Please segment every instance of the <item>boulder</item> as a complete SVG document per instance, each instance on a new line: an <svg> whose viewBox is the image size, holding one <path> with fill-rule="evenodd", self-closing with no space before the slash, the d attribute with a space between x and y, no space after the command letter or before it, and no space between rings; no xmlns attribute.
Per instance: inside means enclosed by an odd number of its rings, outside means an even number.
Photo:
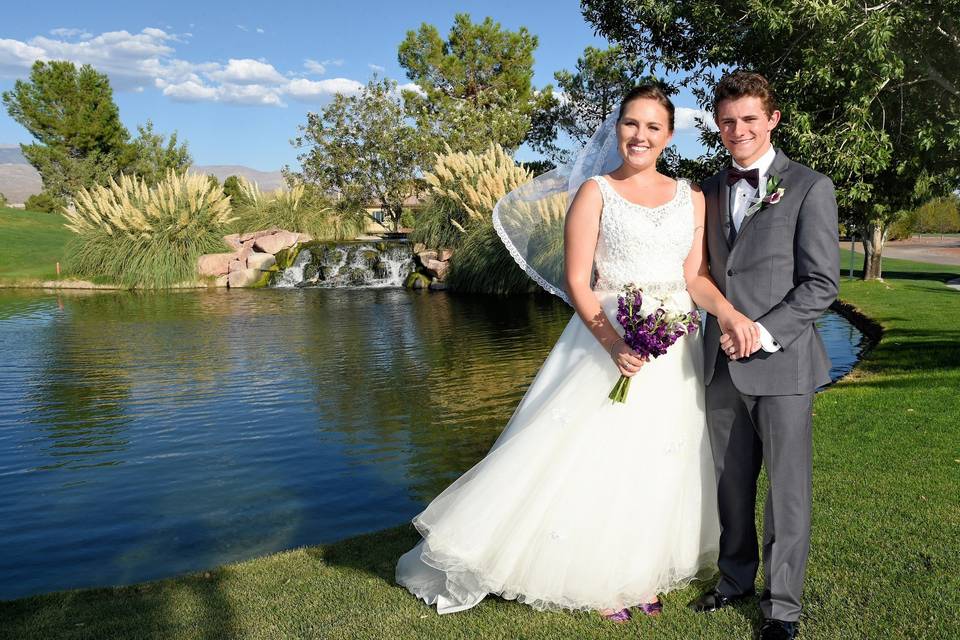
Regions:
<svg viewBox="0 0 960 640"><path fill-rule="evenodd" d="M255 240L261 237L271 235L281 230L277 227L273 227L265 230L243 233L239 237L240 242L246 242L250 240Z"/></svg>
<svg viewBox="0 0 960 640"><path fill-rule="evenodd" d="M432 281L429 286L429 289L433 291L440 291L447 290L448 286L445 282L437 281Z"/></svg>
<svg viewBox="0 0 960 640"><path fill-rule="evenodd" d="M434 260L428 260L423 263L424 268L428 275L434 277L438 280L443 281L449 268L449 263L433 259Z"/></svg>
<svg viewBox="0 0 960 640"><path fill-rule="evenodd" d="M430 260L436 260L438 257L438 251L428 250L426 251L422 251L416 254L421 264L426 264Z"/></svg>
<svg viewBox="0 0 960 640"><path fill-rule="evenodd" d="M418 242L413 245L413 253L417 254L426 251L427 247L424 243L420 242Z"/></svg>
<svg viewBox="0 0 960 640"><path fill-rule="evenodd" d="M453 255L453 250L448 248L444 248L439 251L438 260L445 262L449 261Z"/></svg>
<svg viewBox="0 0 960 640"><path fill-rule="evenodd" d="M239 234L231 234L223 237L223 240L226 245L235 250L241 249L241 243L239 238Z"/></svg>
<svg viewBox="0 0 960 640"><path fill-rule="evenodd" d="M228 275L222 275L217 277L215 281L215 287L228 287Z"/></svg>
<svg viewBox="0 0 960 640"><path fill-rule="evenodd" d="M198 274L202 277L209 276L220 276L229 273L229 263L236 258L235 253L218 253L203 255L198 258L197 267Z"/></svg>
<svg viewBox="0 0 960 640"><path fill-rule="evenodd" d="M430 279L422 273L412 272L407 278L404 286L409 289L419 290L428 288L430 283Z"/></svg>
<svg viewBox="0 0 960 640"><path fill-rule="evenodd" d="M278 263L274 255L269 253L253 253L247 257L246 263L249 268L253 268L266 271Z"/></svg>
<svg viewBox="0 0 960 640"><path fill-rule="evenodd" d="M312 241L314 239L312 235L305 233L297 233L297 243L303 243Z"/></svg>
<svg viewBox="0 0 960 640"><path fill-rule="evenodd" d="M281 250L291 247L298 243L298 234L287 231L279 231L271 235L262 236L255 239L255 247L261 251L266 253L275 254Z"/></svg>
<svg viewBox="0 0 960 640"><path fill-rule="evenodd" d="M265 273L258 269L249 268L240 270L227 274L229 288L242 288L246 287L259 286Z"/></svg>
<svg viewBox="0 0 960 640"><path fill-rule="evenodd" d="M241 260L238 259L234 259L229 262L228 267L228 273L233 273L245 270L247 267L245 259Z"/></svg>

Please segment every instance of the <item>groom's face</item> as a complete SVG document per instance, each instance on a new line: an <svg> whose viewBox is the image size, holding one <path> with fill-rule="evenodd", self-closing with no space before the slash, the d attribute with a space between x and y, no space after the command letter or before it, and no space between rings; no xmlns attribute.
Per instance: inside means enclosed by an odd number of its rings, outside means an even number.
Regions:
<svg viewBox="0 0 960 640"><path fill-rule="evenodd" d="M770 146L771 133L780 121L780 111L767 114L761 97L745 96L740 98L723 100L717 107L715 117L724 146L740 166L747 167L761 157Z"/></svg>

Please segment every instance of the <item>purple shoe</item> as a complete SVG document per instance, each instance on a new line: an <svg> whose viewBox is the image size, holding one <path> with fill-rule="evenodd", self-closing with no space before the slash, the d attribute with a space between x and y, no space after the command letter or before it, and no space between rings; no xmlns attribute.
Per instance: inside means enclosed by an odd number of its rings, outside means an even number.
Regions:
<svg viewBox="0 0 960 640"><path fill-rule="evenodd" d="M601 613L601 616L607 620L621 624L625 623L631 619L631 612L626 608L610 613Z"/></svg>
<svg viewBox="0 0 960 640"><path fill-rule="evenodd" d="M640 606L641 611L646 615L651 616L657 616L661 614L663 609L662 602L658 601L653 603L642 603Z"/></svg>

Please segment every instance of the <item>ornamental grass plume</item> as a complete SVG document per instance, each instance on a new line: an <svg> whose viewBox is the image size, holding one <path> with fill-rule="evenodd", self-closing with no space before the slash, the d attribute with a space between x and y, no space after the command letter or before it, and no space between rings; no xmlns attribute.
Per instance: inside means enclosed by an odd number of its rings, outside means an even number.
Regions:
<svg viewBox="0 0 960 640"><path fill-rule="evenodd" d="M240 195L235 206L237 220L230 228L236 231L244 232L278 228L290 231L307 233L319 240L337 240L352 239L361 233L365 226L364 211L338 211L325 196L319 193L315 186L297 182L289 189L277 189L271 192L263 192L256 183L239 177Z"/></svg>
<svg viewBox="0 0 960 640"><path fill-rule="evenodd" d="M66 226L77 234L67 249L67 267L81 277L96 277L131 287L164 287L196 279L196 261L201 254L223 250L222 236L225 226L233 220L229 198L204 175L170 172L152 188L140 177L123 175L107 184L82 189L75 195L74 209L65 211Z"/></svg>

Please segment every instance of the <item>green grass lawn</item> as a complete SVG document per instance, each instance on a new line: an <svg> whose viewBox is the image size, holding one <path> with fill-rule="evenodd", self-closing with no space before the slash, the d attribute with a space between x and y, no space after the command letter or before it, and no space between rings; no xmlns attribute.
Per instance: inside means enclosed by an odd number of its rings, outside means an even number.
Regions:
<svg viewBox="0 0 960 640"><path fill-rule="evenodd" d="M74 234L64 227L65 220L62 215L53 213L33 212L10 208L0 208L0 272L0 283L9 283L57 279L56 262L64 263L64 250L67 243Z"/></svg>
<svg viewBox="0 0 960 640"><path fill-rule="evenodd" d="M885 260L886 282L843 281L840 296L885 327L883 337L850 376L819 395L815 403L814 526L800 637L843 640L960 639L960 499L960 293L942 285L944 279L960 277L960 268ZM585 613L541 613L516 603L489 598L471 611L440 617L393 583L395 560L418 540L409 525L328 545L300 549L187 576L127 587L64 592L0 603L0 637L23 639L77 638L104 639L148 638L205 639L215 638L436 639L527 638L531 639L648 638L652 640L745 639L755 637L760 617L755 601L709 615L694 615L684 607L706 584L665 595L665 614L654 620L640 616L620 627Z"/></svg>

